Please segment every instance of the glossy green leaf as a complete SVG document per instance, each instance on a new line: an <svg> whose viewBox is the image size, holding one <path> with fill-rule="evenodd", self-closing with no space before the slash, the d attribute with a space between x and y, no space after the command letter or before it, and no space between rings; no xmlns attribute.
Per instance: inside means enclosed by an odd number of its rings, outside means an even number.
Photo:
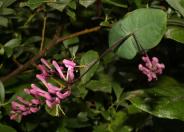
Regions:
<svg viewBox="0 0 184 132"><path fill-rule="evenodd" d="M112 87L111 82L110 82L103 80L91 80L88 84L87 82L86 88L87 88L95 92L98 91L104 92L107 93L111 93L112 89Z"/></svg>
<svg viewBox="0 0 184 132"><path fill-rule="evenodd" d="M65 8L70 2L72 0L62 0L58 2L53 3L55 2L51 3L47 3L47 5L53 8L62 12Z"/></svg>
<svg viewBox="0 0 184 132"><path fill-rule="evenodd" d="M128 100L136 107L155 116L162 118L175 119L183 120L184 122L184 110L183 112L184 104L184 88L178 84L179 85L177 85L171 81L172 79L166 78L165 78L161 80L155 87L147 89L142 89L130 92L129 95Z"/></svg>
<svg viewBox="0 0 184 132"><path fill-rule="evenodd" d="M119 100L121 95L123 91L123 89L118 83L114 82L112 86L114 92L116 96L116 99Z"/></svg>
<svg viewBox="0 0 184 132"><path fill-rule="evenodd" d="M115 114L113 118L114 118L111 122L109 127L112 131L116 132L114 131L123 131L124 127L123 129L123 124L126 120L127 118L127 114L124 112L119 112L115 113Z"/></svg>
<svg viewBox="0 0 184 132"><path fill-rule="evenodd" d="M4 103L5 97L5 89L3 84L0 79L0 104L3 103Z"/></svg>
<svg viewBox="0 0 184 132"><path fill-rule="evenodd" d="M80 65L83 66L80 70L80 75L83 75L81 79L81 83L83 84L90 80L91 78L95 73L98 67L99 63L98 61L95 65L90 65L95 61L99 58L99 57L98 53L95 51L89 50L91 51L89 51L84 54L83 55L80 61Z"/></svg>
<svg viewBox="0 0 184 132"><path fill-rule="evenodd" d="M33 10L38 7L46 1L44 0L28 0L26 3L26 5L32 9Z"/></svg>
<svg viewBox="0 0 184 132"><path fill-rule="evenodd" d="M0 124L0 132L16 132L16 130L15 129L11 127L6 125Z"/></svg>
<svg viewBox="0 0 184 132"><path fill-rule="evenodd" d="M13 52L13 49L19 46L21 42L21 39L17 38L13 39L12 39L5 43L4 46L5 52L9 58L12 54Z"/></svg>
<svg viewBox="0 0 184 132"><path fill-rule="evenodd" d="M140 50L142 48L146 50L146 49L150 49L158 45L164 34L166 29L167 18L167 14L161 10L157 9L146 9L142 8L144 9L138 9L128 14L124 18L113 25L109 35L109 45L111 46L121 38L126 36L131 33L135 34L135 38L132 36L128 38L125 42L121 44L117 50L117 55L123 58L129 59L133 59ZM138 45L136 42L137 39Z"/></svg>
<svg viewBox="0 0 184 132"><path fill-rule="evenodd" d="M79 43L79 38L77 37L73 37L73 38L63 41L63 42L66 48L67 47L68 49L69 46L74 44Z"/></svg>
<svg viewBox="0 0 184 132"><path fill-rule="evenodd" d="M87 8L88 7L93 4L96 0L79 0L79 3L85 7Z"/></svg>
<svg viewBox="0 0 184 132"><path fill-rule="evenodd" d="M19 46L19 45L21 41L20 39L16 38L17 39L12 39L5 43L4 46L4 47L8 47L13 49L14 48L18 46Z"/></svg>
<svg viewBox="0 0 184 132"><path fill-rule="evenodd" d="M184 0L166 0L170 6L174 8L174 9L178 11L184 16Z"/></svg>
<svg viewBox="0 0 184 132"><path fill-rule="evenodd" d="M0 2L4 3L2 5L2 7L7 7L14 3L16 0L1 0Z"/></svg>
<svg viewBox="0 0 184 132"><path fill-rule="evenodd" d="M0 8L0 15L8 15L15 14L15 10L14 10L10 8Z"/></svg>
<svg viewBox="0 0 184 132"><path fill-rule="evenodd" d="M8 25L8 18L0 16L0 26L7 27Z"/></svg>
<svg viewBox="0 0 184 132"><path fill-rule="evenodd" d="M172 39L178 42L183 43L184 43L184 36L183 38L184 34L184 28L178 27L168 27L168 29L165 35L167 38Z"/></svg>

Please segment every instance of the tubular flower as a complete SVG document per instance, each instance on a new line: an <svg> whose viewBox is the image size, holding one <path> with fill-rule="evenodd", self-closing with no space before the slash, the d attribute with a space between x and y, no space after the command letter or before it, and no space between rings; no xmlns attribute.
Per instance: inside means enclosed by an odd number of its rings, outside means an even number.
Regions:
<svg viewBox="0 0 184 132"><path fill-rule="evenodd" d="M11 103L12 107L12 109L10 113L10 119L15 120L19 118L19 119L23 118L21 117L24 116L34 113L38 112L40 108L39 106L40 104L40 100L36 100L34 99L30 101L27 101L21 97L17 96L17 98L19 102L14 101Z"/></svg>
<svg viewBox="0 0 184 132"><path fill-rule="evenodd" d="M157 79L157 74L160 75L162 74L163 70L164 68L165 70L165 65L161 63L159 63L159 59L156 57L152 57L151 61L148 55L146 55L142 57L142 61L143 60L145 64L143 65L144 64L140 64L139 63L138 68L141 72L147 76L148 80L149 81L153 81L151 80Z"/></svg>
<svg viewBox="0 0 184 132"><path fill-rule="evenodd" d="M54 59L52 62L52 65L48 63L45 59L42 58L41 60L42 64L40 64L39 63L38 68L41 72L40 74L36 74L36 78L41 82L46 89L44 90L39 87L35 84L31 84L31 87L29 88L24 89L24 92L27 94L32 96L33 98L32 100L28 101L27 101L21 97L18 96L17 98L18 102L14 101L11 103L12 107L12 111L10 113L10 119L15 120L20 119L24 116L34 113L38 112L40 108L41 105L45 104L50 108L52 108L57 105L61 103L61 101L71 95L71 91L69 90L67 90L63 91L61 87L58 87L48 82L49 77L53 75L54 74L59 75L59 77L68 83L69 83L73 82L74 78L74 74L76 63L75 63L72 61L65 59L63 60L62 64L57 63Z"/></svg>
<svg viewBox="0 0 184 132"><path fill-rule="evenodd" d="M66 80L71 83L73 81L74 77L74 69L76 65L73 61L68 60L64 59L63 62L64 65L66 65L64 66L68 68L67 73Z"/></svg>

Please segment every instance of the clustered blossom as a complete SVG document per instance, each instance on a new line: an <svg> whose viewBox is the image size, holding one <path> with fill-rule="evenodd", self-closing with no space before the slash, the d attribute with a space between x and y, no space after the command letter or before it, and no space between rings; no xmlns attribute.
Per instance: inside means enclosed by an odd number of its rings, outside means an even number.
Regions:
<svg viewBox="0 0 184 132"><path fill-rule="evenodd" d="M159 59L156 57L152 57L151 61L148 55L146 55L142 57L142 61L143 60L145 64L143 65L144 64L139 64L138 67L141 72L147 76L148 80L149 81L153 81L151 80L157 79L157 74L160 75L162 74L163 70L164 68L165 70L165 65L161 63L159 63Z"/></svg>
<svg viewBox="0 0 184 132"><path fill-rule="evenodd" d="M74 80L74 74L76 63L73 62L73 61L65 59L62 61L62 65L57 63L54 59L52 62L52 65L48 63L45 59L42 58L41 60L42 64L40 64L39 63L38 68L41 72L41 73L36 75L36 77L46 88L46 90L44 90L39 87L35 84L31 84L31 87L29 88L24 89L25 93L31 95L33 99L29 101L27 101L21 97L17 96L17 101L18 102L14 101L11 103L12 107L12 110L10 114L10 119L14 120L19 119L21 119L23 115L24 116L34 113L38 112L42 104L45 104L49 107L47 108L52 108L55 106L60 104L62 100L66 98L71 95L71 91L69 90L67 90L63 91L61 87L56 86L48 82L48 78L52 75L57 75L62 79L68 83L72 83Z"/></svg>

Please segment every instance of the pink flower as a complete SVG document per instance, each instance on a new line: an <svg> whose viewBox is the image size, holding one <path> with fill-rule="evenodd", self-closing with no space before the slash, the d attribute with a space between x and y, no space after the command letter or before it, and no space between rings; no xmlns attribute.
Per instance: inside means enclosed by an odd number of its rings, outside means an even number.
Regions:
<svg viewBox="0 0 184 132"><path fill-rule="evenodd" d="M49 75L49 74L45 66L44 65L40 65L39 63L38 68L38 69L43 73L39 74L45 77L48 77Z"/></svg>
<svg viewBox="0 0 184 132"><path fill-rule="evenodd" d="M44 76L39 74L37 74L36 77L38 79L47 87L47 83Z"/></svg>
<svg viewBox="0 0 184 132"><path fill-rule="evenodd" d="M152 81L153 79L157 79L157 73L158 75L162 74L163 70L164 68L165 70L165 65L161 63L159 63L159 61L157 57L153 57L151 61L148 55L146 55L142 57L142 59L145 63L145 65L141 64L138 65L139 70L143 72L142 73L146 75L148 79L148 81Z"/></svg>
<svg viewBox="0 0 184 132"><path fill-rule="evenodd" d="M48 61L43 58L41 58L42 65L43 63L48 69L52 70L52 69L48 62L46 62Z"/></svg>
<svg viewBox="0 0 184 132"><path fill-rule="evenodd" d="M59 92L56 93L56 94L61 100L66 98L67 97L71 95L71 91L67 91L63 93L63 94Z"/></svg>
<svg viewBox="0 0 184 132"><path fill-rule="evenodd" d="M13 101L12 104L12 110L10 113L10 119L14 120L19 119L20 119L24 116L26 116L30 114L38 112L40 108L40 104L41 106L44 102L50 108L52 108L57 105L61 103L61 101L71 95L71 91L69 90L62 92L62 89L48 82L49 77L57 72L61 79L62 79L65 81L70 83L73 82L74 78L74 69L76 65L73 61L68 60L64 59L63 62L63 66L60 66L56 61L52 61L53 69L51 66L46 60L42 58L41 60L42 64L39 64L38 67L41 72L41 74L36 74L36 78L40 81L41 81L43 85L48 89L45 90L40 88L36 85L35 84L31 84L31 88L27 88L23 90L34 98L29 101L27 101L23 98L18 96L17 98L19 102Z"/></svg>
<svg viewBox="0 0 184 132"><path fill-rule="evenodd" d="M72 61L65 59L64 58L63 63L65 66L66 67L68 68L67 73L66 80L71 83L74 79L74 69L76 65L77 64Z"/></svg>
<svg viewBox="0 0 184 132"><path fill-rule="evenodd" d="M11 103L12 105L13 110L17 110L18 109L22 111L26 111L26 107L25 106L14 101Z"/></svg>
<svg viewBox="0 0 184 132"><path fill-rule="evenodd" d="M39 103L37 102L36 104L31 102L27 101L21 97L17 96L17 98L19 102L14 101L11 103L12 107L12 109L10 113L10 119L13 120L21 119L23 117L21 116L25 116L36 112L39 110Z"/></svg>
<svg viewBox="0 0 184 132"><path fill-rule="evenodd" d="M59 66L59 64L55 61L53 59L52 63L55 68L59 74L60 78L64 79L66 82L66 78L65 75L64 75L62 70L63 68Z"/></svg>
<svg viewBox="0 0 184 132"><path fill-rule="evenodd" d="M56 92L60 92L61 90L62 89L55 86L50 83L48 83L47 87L48 85L47 89L48 87L48 92L54 94L56 94Z"/></svg>

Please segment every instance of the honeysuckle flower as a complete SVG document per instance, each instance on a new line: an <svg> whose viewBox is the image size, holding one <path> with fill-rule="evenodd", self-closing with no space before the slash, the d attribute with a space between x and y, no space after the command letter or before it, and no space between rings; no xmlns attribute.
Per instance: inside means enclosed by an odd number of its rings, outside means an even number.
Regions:
<svg viewBox="0 0 184 132"><path fill-rule="evenodd" d="M49 75L49 74L45 66L44 65L40 65L39 63L38 68L42 73L39 75L42 75L44 77L48 77Z"/></svg>
<svg viewBox="0 0 184 132"><path fill-rule="evenodd" d="M69 96L71 95L71 91L67 91L63 93L57 92L56 94L60 99L64 99Z"/></svg>
<svg viewBox="0 0 184 132"><path fill-rule="evenodd" d="M47 86L48 90L48 92L53 94L57 94L56 93L61 91L61 88L59 88L55 86L50 83L47 84L48 88Z"/></svg>
<svg viewBox="0 0 184 132"><path fill-rule="evenodd" d="M38 68L41 72L40 74L36 74L36 78L47 88L45 89L43 89L39 87L35 84L31 84L31 87L29 88L24 89L25 93L30 95L34 98L29 101L26 101L25 99L21 97L17 97L17 98L19 102L13 101L12 104L12 110L10 113L10 119L14 120L19 119L23 118L22 117L36 112L39 111L41 105L45 103L49 108L52 108L57 105L58 106L61 102L63 100L72 94L70 90L66 90L63 92L62 88L54 85L53 84L48 82L49 77L55 74L59 75L59 77L68 83L69 83L73 82L74 78L74 72L76 64L73 61L65 59L63 60L62 65L57 63L54 59L52 62L52 68L51 65L46 60L42 58L41 60L42 64L40 64L39 63Z"/></svg>
<svg viewBox="0 0 184 132"><path fill-rule="evenodd" d="M33 99L32 98L31 103L37 105L41 104L41 101L38 99Z"/></svg>
<svg viewBox="0 0 184 132"><path fill-rule="evenodd" d="M66 80L71 83L73 81L74 77L74 69L76 65L77 64L72 61L64 59L63 62L64 65L66 65L64 66L68 68L67 73Z"/></svg>
<svg viewBox="0 0 184 132"><path fill-rule="evenodd" d="M26 111L26 107L25 106L14 101L13 100L12 105L13 110L17 110L18 109L22 111Z"/></svg>
<svg viewBox="0 0 184 132"><path fill-rule="evenodd" d="M48 61L43 58L40 59L43 65L44 64L48 69L52 70L52 69L48 62L46 62Z"/></svg>
<svg viewBox="0 0 184 132"><path fill-rule="evenodd" d="M66 82L66 78L65 75L64 75L62 70L63 68L59 66L59 64L54 60L53 59L52 63L55 68L57 71L60 77L61 78L65 80Z"/></svg>
<svg viewBox="0 0 184 132"><path fill-rule="evenodd" d="M21 118L23 117L21 116L25 116L30 114L35 113L38 111L39 111L40 107L39 109L39 103L37 102L36 104L31 102L27 101L21 97L19 96L17 96L17 98L19 102L19 103L15 101L12 101L11 106L12 104L12 109L10 113L10 118L11 120L15 120Z"/></svg>
<svg viewBox="0 0 184 132"><path fill-rule="evenodd" d="M142 57L142 61L143 60L145 64L143 65L144 64L139 64L138 67L141 72L147 76L148 80L149 81L153 81L151 80L157 79L157 73L158 75L162 74L163 70L164 68L165 70L165 65L161 63L159 63L159 59L156 57L152 57L151 61L148 55L146 55Z"/></svg>

